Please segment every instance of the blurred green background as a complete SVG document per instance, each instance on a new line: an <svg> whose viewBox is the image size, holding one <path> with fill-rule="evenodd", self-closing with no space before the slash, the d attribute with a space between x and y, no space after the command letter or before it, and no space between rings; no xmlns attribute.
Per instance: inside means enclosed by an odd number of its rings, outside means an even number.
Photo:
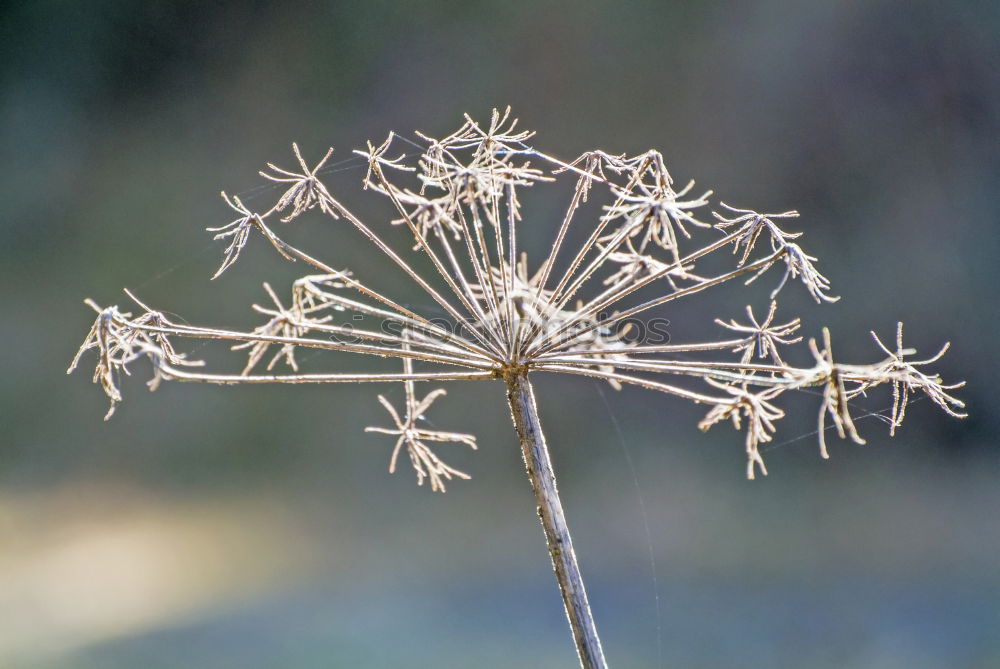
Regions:
<svg viewBox="0 0 1000 669"><path fill-rule="evenodd" d="M94 317L81 298L125 305L124 285L156 307L203 324L251 326L263 279L285 292L296 272L255 239L237 267L209 284L221 250L202 229L230 220L216 193L222 188L267 202L256 172L268 160L288 165L292 139L314 158L332 144L336 160L390 130L447 133L467 111L481 118L509 103L543 149L566 158L596 147L620 153L660 148L679 181L695 178L726 201L770 211L798 208L804 241L844 300L818 308L793 284L782 294L785 313L801 312L809 336L828 324L844 360L876 360L868 329L890 334L897 319L908 323L909 342L927 353L948 339L955 345L940 367L946 379L966 379L970 419L953 421L927 402L915 405L895 440L875 418L859 421L867 446L831 440L832 460L817 457L814 396L795 397L768 460L769 478L745 481L742 436L723 425L704 436L694 427L703 410L635 388L617 393L585 380L540 377L536 386L570 521L609 659L613 667L1000 667L1000 467L996 386L1000 271L1000 4L993 2L643 2L487 3L483 2L6 2L0 12L0 161L0 331L4 345L0 404L0 666L21 668L575 667L576 661L499 384L455 385L432 419L479 435L479 452L449 451L452 463L474 476L440 496L415 486L411 471L385 473L391 442L362 430L385 419L372 387L234 388L166 385L150 397L141 371L125 384L125 404L104 424L105 399L85 369L68 378L63 372ZM751 290L733 286L665 312L677 341L712 332L712 318L738 316L747 300L764 307L771 275ZM283 233L339 267L383 262L347 228L305 221ZM545 251L562 203L532 194L522 229L535 258ZM335 173L330 184L351 205L378 217L355 169ZM404 286L400 297L423 309L420 295ZM867 399L870 410L888 406L881 393Z"/></svg>

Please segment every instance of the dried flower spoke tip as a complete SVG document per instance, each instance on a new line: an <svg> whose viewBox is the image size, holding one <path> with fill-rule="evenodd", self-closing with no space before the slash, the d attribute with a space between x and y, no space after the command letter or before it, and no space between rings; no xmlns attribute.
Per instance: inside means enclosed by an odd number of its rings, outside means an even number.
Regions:
<svg viewBox="0 0 1000 669"><path fill-rule="evenodd" d="M771 441L776 430L773 422L785 416L785 412L769 402L784 390L780 388L770 388L754 393L741 386L721 383L710 379L705 379L709 384L728 393L731 397L716 404L698 425L702 431L706 431L715 424L729 418L737 430L741 429L741 416L746 418L747 422L746 432L747 478L753 481L757 467L763 475L768 475L762 456L759 451L759 444Z"/></svg>
<svg viewBox="0 0 1000 669"><path fill-rule="evenodd" d="M291 212L280 220L283 222L289 222L306 211L318 206L322 212L327 214L335 219L339 217L336 203L317 174L333 153L333 148L329 148L320 161L311 170L301 155L298 145L293 142L292 149L302 172L295 172L278 167L271 163L267 163L267 167L272 170L273 174L262 171L258 174L271 181L291 184L279 199L272 210L279 212L291 208Z"/></svg>
<svg viewBox="0 0 1000 669"><path fill-rule="evenodd" d="M814 264L817 260L816 257L806 254L797 243L788 243L784 245L785 252L783 259L786 264L786 271L780 283L771 293L772 299L778 294L789 277L798 277L816 302L835 302L839 300L839 296L832 296L828 294L830 283L828 279L817 271Z"/></svg>
<svg viewBox="0 0 1000 669"><path fill-rule="evenodd" d="M635 281L650 277L662 278L668 281L673 288L678 288L677 280L702 281L706 279L693 273L694 264L683 265L663 262L651 256L636 251L631 240L626 240L625 251L615 251L608 254L607 261L620 264L619 270L608 276L602 283L607 286L624 286Z"/></svg>
<svg viewBox="0 0 1000 669"><path fill-rule="evenodd" d="M640 181L632 191L614 187L613 191L618 200L616 204L606 208L605 221L624 219L623 227L614 234L603 237L599 240L615 246L626 237L639 239L638 251L644 253L650 241L660 248L671 251L675 263L680 263L678 232L688 239L692 236L686 225L710 228L710 224L697 220L691 212L708 204L712 191L707 191L700 196L692 199L683 199L695 185L692 180L685 188L678 192L665 183L653 186Z"/></svg>
<svg viewBox="0 0 1000 669"><path fill-rule="evenodd" d="M519 122L517 118L511 118L511 107L507 106L502 115L497 109L493 109L488 130L484 131L467 113L465 118L469 128L467 135L470 139L476 138L478 140L476 150L480 152L496 147L501 147L509 151L515 151L520 148L512 145L521 145L536 134L532 131L516 131L516 127Z"/></svg>
<svg viewBox="0 0 1000 669"><path fill-rule="evenodd" d="M939 361L951 346L946 342L936 354L924 360L905 360L906 356L916 355L916 349L903 347L903 322L897 323L895 350L890 350L879 338L873 330L871 334L877 345L888 357L873 372L870 380L862 382L861 390L884 381L890 383L892 387L893 403L890 414L890 435L894 435L897 428L901 425L912 390L920 390L944 411L953 417L964 418L966 414L960 411L966 404L946 392L964 386L964 382L948 385L943 384L938 374L928 375L917 368Z"/></svg>
<svg viewBox="0 0 1000 669"><path fill-rule="evenodd" d="M416 168L406 165L403 161L406 156L405 152L394 159L385 157L395 136L391 131L384 142L376 148L371 141L367 141L367 151L355 149L353 153L367 159L368 167L363 183L363 188L367 189L371 186L375 186L385 181L381 168L386 167L402 171L413 172ZM372 180L372 175L378 175L378 182Z"/></svg>
<svg viewBox="0 0 1000 669"><path fill-rule="evenodd" d="M763 323L759 323L753 313L751 305L746 307L747 315L751 325L741 325L733 318L728 323L716 318L716 323L729 330L748 335L746 341L736 346L733 351L742 352L741 363L750 363L755 353L759 359L770 357L776 365L785 365L778 351L778 345L791 345L800 342L803 337L787 338L800 328L800 319L796 318L786 323L778 325L772 325L778 304L772 300L768 313Z"/></svg>
<svg viewBox="0 0 1000 669"><path fill-rule="evenodd" d="M314 326L321 325L330 321L332 316L313 318L308 315L316 310L315 305L305 304L293 294L292 307L286 309L268 283L264 282L263 286L274 304L273 309L253 305L256 311L271 317L269 321L253 330L252 335L273 336L292 339L304 337ZM231 350L248 350L248 361L241 374L247 375L254 369L274 343L266 340L251 341L253 340L231 346ZM279 360L283 359L288 366L295 371L300 371L294 355L296 345L289 343L280 344L279 349L266 366L267 371L272 370Z"/></svg>
<svg viewBox="0 0 1000 669"><path fill-rule="evenodd" d="M586 152L573 161L561 165L553 170L552 174L557 175L569 171L577 172L580 176L579 189L581 202L587 202L592 187L595 181L606 182L610 181L605 169L615 174L619 175L628 170L625 154L614 155L598 150Z"/></svg>
<svg viewBox="0 0 1000 669"><path fill-rule="evenodd" d="M476 437L469 434L431 430L418 427L418 422L425 419L423 415L437 398L445 394L445 389L434 390L422 400L416 401L411 382L406 382L408 386L405 413L401 416L383 395L378 396L379 401L387 409L395 424L395 428L367 427L366 431L398 436L390 461L389 472L394 473L400 451L405 447L417 476L418 485L422 485L425 479L429 480L432 491L445 492L445 481L454 478L469 479L468 475L444 463L425 442L447 442L462 443L476 450Z"/></svg>
<svg viewBox="0 0 1000 669"><path fill-rule="evenodd" d="M786 266L786 271L778 285L771 293L771 300L775 298L790 277L799 277L816 302L835 302L840 298L827 294L830 287L829 280L817 271L814 264L818 258L806 254L798 244L791 241L800 237L803 233L789 233L781 229L773 220L781 218L795 218L799 215L797 211L789 211L777 214L761 214L752 210L735 208L720 202L722 207L737 215L728 218L717 212L712 212L717 221L714 227L727 232L733 237L733 253L738 253L742 249L739 265L743 266L749 258L763 232L767 231L772 252L782 250L781 257ZM745 283L750 283L764 273L763 269ZM737 228L732 232L728 232L730 228Z"/></svg>
<svg viewBox="0 0 1000 669"><path fill-rule="evenodd" d="M746 263L762 233L766 231L773 249L777 249L790 241L800 237L803 233L789 233L784 231L775 223L773 219L792 218L797 218L800 214L795 210L774 214L762 214L753 210L736 208L721 202L721 207L737 215L728 218L717 212L712 212L717 221L715 227L735 236L733 254L737 254L742 247L743 252L739 262L740 267ZM731 232L729 228L739 228Z"/></svg>
<svg viewBox="0 0 1000 669"><path fill-rule="evenodd" d="M166 332L174 326L159 312L151 310L131 294L126 291L145 311L140 317L132 318L130 313L120 311L116 305L101 309L94 301L87 299L85 303L99 313L93 325L67 370L67 375L76 369L83 354L90 349L97 349L98 359L93 378L93 383L99 383L111 402L105 420L110 419L122 397L119 385L120 374L129 375L128 364L138 358L145 356L153 362L154 374L147 384L151 391L156 389L163 377L160 368L162 363L177 366L197 367L203 365L202 361L188 360L184 354L177 353Z"/></svg>
<svg viewBox="0 0 1000 669"><path fill-rule="evenodd" d="M251 229L256 228L266 237L284 258L294 260L285 249L286 245L272 233L266 225L262 216L250 211L237 196L230 197L223 191L221 195L226 203L235 211L241 215L225 226L205 229L210 232L216 232L212 239L219 240L232 238L229 244L224 251L224 259L222 264L211 278L215 279L235 263L248 240Z"/></svg>

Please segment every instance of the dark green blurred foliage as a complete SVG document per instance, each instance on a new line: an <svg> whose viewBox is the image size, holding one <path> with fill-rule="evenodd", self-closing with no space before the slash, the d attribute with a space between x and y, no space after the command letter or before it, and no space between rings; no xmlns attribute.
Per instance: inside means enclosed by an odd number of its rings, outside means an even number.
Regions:
<svg viewBox="0 0 1000 669"><path fill-rule="evenodd" d="M765 452L771 477L744 482L741 436L725 427L699 434L699 409L654 394L542 377L538 390L579 551L613 666L655 667L659 656L649 552L656 556L664 663L669 666L988 667L1000 662L997 552L1000 548L996 392L1000 233L1000 12L996 3L772 2L386 3L14 2L0 10L0 161L0 335L5 344L0 410L0 560L15 560L36 530L61 527L66 513L104 523L135 497L171 510L179 500L271 498L310 540L284 547L311 566L257 595L221 596L142 626L88 636L56 654L0 633L0 648L16 666L90 667L573 666L572 654L499 385L456 386L436 407L452 427L480 435L480 451L458 454L453 464L474 475L439 497L415 486L409 472L385 473L389 445L361 430L382 419L373 388L225 388L165 386L150 397L137 373L114 420L103 424L104 398L82 372L62 374L92 317L81 298L124 304L123 285L156 307L203 324L248 326L263 279L283 287L300 272L257 243L232 271L209 284L219 251L202 229L228 219L216 192L253 190L265 160L287 161L292 139L314 157L333 144L335 161L389 130L447 132L466 110L477 117L510 103L543 149L566 158L596 146L616 153L660 148L679 182L694 178L736 206L802 211L803 246L816 255L842 301L822 308L786 288L782 307L803 314L808 335L828 323L844 359L875 360L868 329L889 333L899 319L922 352L953 341L942 368L947 379L966 379L970 419L955 422L921 402L892 442L878 419L862 420L867 447L832 441L832 461L820 461L812 435ZM713 332L712 318L737 315L748 300L763 305L772 276L761 285L704 295L665 314L678 341ZM300 222L288 237L338 266L383 262L355 234L325 222ZM565 203L528 198L523 231L541 255ZM359 169L334 174L335 192L368 216L385 216L359 188ZM816 403L806 395L778 434L779 444L811 432ZM0 629L22 614L16 599L0 580ZM396 294L422 308L421 297L404 284ZM637 500L638 483L651 533L648 540ZM266 539L272 527L241 520ZM870 409L887 407L888 397L872 396Z"/></svg>

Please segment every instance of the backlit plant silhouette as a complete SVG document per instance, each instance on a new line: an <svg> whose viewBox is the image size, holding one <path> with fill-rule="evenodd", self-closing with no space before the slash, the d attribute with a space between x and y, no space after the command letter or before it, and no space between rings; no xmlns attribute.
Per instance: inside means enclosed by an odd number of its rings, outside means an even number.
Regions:
<svg viewBox="0 0 1000 669"><path fill-rule="evenodd" d="M287 307L267 283L271 306L254 308L269 320L250 332L181 324L132 297L139 314L89 303L99 314L69 371L90 348L98 353L94 377L112 401L109 417L121 400L119 378L137 358L152 362L151 390L164 380L225 384L399 382L405 386L405 404L401 412L380 394L394 426L368 428L397 438L389 460L393 472L404 447L420 483L444 492L447 480L469 477L446 464L433 450L444 441L476 447L475 436L423 428L424 415L445 391L438 388L419 398L415 382L502 380L582 666L606 667L558 493L529 378L542 372L578 375L654 390L707 406L702 430L727 420L744 430L748 478L766 472L759 445L772 439L783 410L775 403L787 391L818 388L820 453L828 458L824 435L828 419L841 437L863 444L852 419L850 400L882 384L892 388L891 432L901 423L910 393L921 392L953 417L964 407L937 375L922 370L946 351L921 361L903 344L901 323L892 349L872 334L884 358L875 364L851 365L834 360L829 332L807 342L815 364L799 368L788 364L778 350L800 341L798 317L781 323L774 298L789 280L797 280L817 302L835 301L814 257L798 245L800 234L783 229L798 213L765 214L721 204L710 210L710 191L699 194L691 183L677 190L659 151L629 157L592 150L567 163L530 147L531 132L517 130L509 109L483 126L468 117L457 131L439 140L417 133L418 156L396 155L400 138L391 132L385 142L355 152L368 164L362 187L388 199L395 211L393 220L368 225L331 193L320 179L332 149L311 169L293 143L297 167L286 169L270 164L262 176L286 189L271 209L250 210L238 196L222 196L238 216L226 226L208 229L227 245L217 276L231 267L253 235L263 236L283 257L309 265L314 273L294 281ZM362 273L339 270L286 243L274 233L273 221L289 222L314 209L367 238L450 318L433 320L371 287ZM728 338L686 343L648 343L629 339L628 325L652 309L736 279L752 282L774 267L782 274L761 321L748 306L746 322L718 320ZM575 185L546 257L535 265L518 248L518 234L523 222L519 192L528 187L547 187L561 179ZM302 348L403 360L401 373L305 373L294 356ZM242 373L213 373L175 349L175 341L188 338L231 341L249 355ZM699 273L701 259L729 251L735 265L723 273ZM391 225L408 227L414 245L394 251L383 238ZM335 322L346 313L378 318L384 327L367 330ZM576 217L590 197L604 197L602 213L582 223ZM571 229L581 226L584 243L567 249ZM416 255L433 271L417 270Z"/></svg>

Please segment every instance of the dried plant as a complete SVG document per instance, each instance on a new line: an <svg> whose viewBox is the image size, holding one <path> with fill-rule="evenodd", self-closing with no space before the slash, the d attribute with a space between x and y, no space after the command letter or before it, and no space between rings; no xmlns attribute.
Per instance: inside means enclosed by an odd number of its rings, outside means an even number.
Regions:
<svg viewBox="0 0 1000 669"><path fill-rule="evenodd" d="M69 370L89 348L97 351L95 377L115 407L121 400L119 378L137 358L147 358L153 367L152 389L162 380L232 384L253 383L402 382L406 394L403 412L379 395L395 426L368 430L397 437L389 463L392 471L404 446L419 480L442 492L446 480L468 476L444 463L429 444L454 441L475 448L475 436L420 428L424 413L445 391L437 389L418 400L415 382L502 379L582 665L606 667L559 497L529 378L538 371L601 378L616 387L635 385L709 406L702 430L727 419L746 432L747 476L766 472L759 445L771 440L784 411L775 404L785 392L819 388L818 432L822 457L829 457L824 435L828 418L840 436L863 444L851 415L851 399L883 384L892 388L891 433L900 425L910 393L923 392L951 416L961 417L962 403L938 375L917 369L939 359L947 347L928 360L912 361L899 325L894 351L874 337L885 358L867 366L846 364L834 359L828 330L823 331L822 347L810 338L813 366L788 365L778 348L798 343L799 318L775 325L777 294L790 279L798 280L817 302L830 302L829 283L797 241L802 234L780 227L798 213L763 214L722 204L710 211L709 191L694 197L692 183L677 192L659 151L629 157L592 150L566 163L529 146L533 133L518 130L509 110L494 113L485 128L468 116L457 131L439 140L417 132L415 142L390 133L385 142L355 152L367 165L363 188L387 199L395 213L385 225L370 227L330 193L320 178L332 148L312 170L293 143L298 172L269 164L265 178L288 186L272 208L253 212L237 196L223 198L240 216L226 226L209 229L228 243L217 276L231 267L256 230L285 258L303 262L316 272L293 283L289 308L265 285L274 307L254 307L269 320L251 332L182 325L134 300L142 312L136 317L115 307L97 308L98 317ZM337 270L280 239L271 229L271 220L292 221L313 209L362 234L451 318L450 328L393 300L346 270ZM742 277L748 283L782 264L784 271L761 323L747 307L748 324L716 321L733 336L713 341L662 344L627 341L627 324L660 306ZM530 273L528 257L519 250L520 190L562 179L576 182L548 255ZM402 373L304 373L294 355L301 348L403 359ZM211 373L175 350L173 343L180 338L228 340L249 353L242 374ZM582 205L598 191L606 193L607 203L579 247L563 252ZM385 241L384 231L392 224L407 226L414 242L407 252L423 257L434 269L427 277ZM728 248L738 257L734 268L718 274L695 274L699 260ZM375 317L390 327L366 330L334 322L343 312ZM387 157L399 140L420 150L414 160ZM257 371L271 346L279 347L262 373ZM684 248L697 232L708 239ZM291 369L286 373L272 373L281 362ZM649 285L655 297L637 297ZM529 162L550 166L547 173Z"/></svg>

